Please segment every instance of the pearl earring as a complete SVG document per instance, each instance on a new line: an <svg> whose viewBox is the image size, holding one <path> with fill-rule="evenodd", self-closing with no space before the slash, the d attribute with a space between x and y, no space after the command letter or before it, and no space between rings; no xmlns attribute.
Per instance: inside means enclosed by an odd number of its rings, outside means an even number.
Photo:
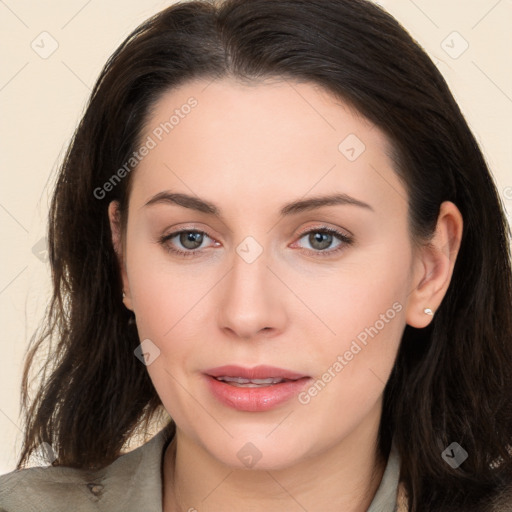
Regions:
<svg viewBox="0 0 512 512"><path fill-rule="evenodd" d="M424 313L429 315L433 316L433 311L429 308L425 308L424 311Z"/></svg>
<svg viewBox="0 0 512 512"><path fill-rule="evenodd" d="M122 295L123 299L127 296L126 295L124 291L123 291Z"/></svg>

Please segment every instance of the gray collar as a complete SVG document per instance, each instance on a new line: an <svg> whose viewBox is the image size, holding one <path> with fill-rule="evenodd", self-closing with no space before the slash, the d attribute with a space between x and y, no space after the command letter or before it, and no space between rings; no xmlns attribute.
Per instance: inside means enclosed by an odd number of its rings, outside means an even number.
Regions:
<svg viewBox="0 0 512 512"><path fill-rule="evenodd" d="M399 481L400 459L395 443L392 442L391 448L386 467L379 487L367 511L368 512L395 512L397 505L397 492Z"/></svg>

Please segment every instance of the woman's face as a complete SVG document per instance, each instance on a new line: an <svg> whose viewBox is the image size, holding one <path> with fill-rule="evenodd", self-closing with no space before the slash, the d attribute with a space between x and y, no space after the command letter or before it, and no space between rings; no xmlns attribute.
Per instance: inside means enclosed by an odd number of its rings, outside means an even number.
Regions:
<svg viewBox="0 0 512 512"><path fill-rule="evenodd" d="M407 228L407 195L387 155L387 140L379 129L312 84L281 81L245 85L227 79L190 82L162 96L141 137L140 163L134 172L126 233L123 276L127 307L134 311L146 362L149 375L167 411L176 422L179 436L223 463L235 467L281 468L350 442L354 457L368 439L375 439L380 418L382 392L391 372L408 315L408 300L418 275ZM287 378L286 381L253 382L250 378ZM235 378L235 384L218 381L213 376Z"/></svg>

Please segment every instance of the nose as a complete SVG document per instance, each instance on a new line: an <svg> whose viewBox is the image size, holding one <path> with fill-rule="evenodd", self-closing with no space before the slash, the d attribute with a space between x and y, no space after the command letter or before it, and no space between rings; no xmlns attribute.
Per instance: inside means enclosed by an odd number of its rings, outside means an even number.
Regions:
<svg viewBox="0 0 512 512"><path fill-rule="evenodd" d="M235 252L233 256L233 264L230 271L223 281L220 297L218 312L219 327L229 336L233 338L250 339L273 336L283 331L286 321L286 288L280 280L276 277L275 270L269 268L267 254L264 250L256 259L246 258L243 252Z"/></svg>

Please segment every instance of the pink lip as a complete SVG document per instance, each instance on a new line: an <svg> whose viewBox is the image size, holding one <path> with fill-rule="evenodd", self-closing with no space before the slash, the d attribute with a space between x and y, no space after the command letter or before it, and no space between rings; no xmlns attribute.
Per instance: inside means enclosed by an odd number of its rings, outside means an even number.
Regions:
<svg viewBox="0 0 512 512"><path fill-rule="evenodd" d="M279 368L267 366L260 366L253 368L244 368L232 365L206 370L205 376L209 390L223 404L240 411L261 412L269 410L289 400L300 392L311 379L311 378L302 374ZM281 383L258 387L239 387L220 381L215 378L221 376L239 377L249 379L281 378L290 379Z"/></svg>
<svg viewBox="0 0 512 512"><path fill-rule="evenodd" d="M284 369L270 366L258 366L251 368L246 368L234 365L225 365L227 366L217 367L204 371L204 373L213 377L219 377L223 376L236 377L251 379L282 378L292 380L300 379L307 376Z"/></svg>

